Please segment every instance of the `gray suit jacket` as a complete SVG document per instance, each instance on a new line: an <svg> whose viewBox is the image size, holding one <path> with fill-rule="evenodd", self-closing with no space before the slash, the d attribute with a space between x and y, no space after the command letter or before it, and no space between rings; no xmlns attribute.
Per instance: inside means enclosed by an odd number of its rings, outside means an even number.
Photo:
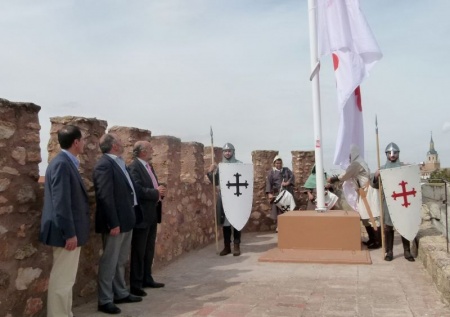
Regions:
<svg viewBox="0 0 450 317"><path fill-rule="evenodd" d="M138 159L134 159L128 167L130 172L131 177L134 182L138 200L141 209L143 213L143 222L137 225L138 228L144 228L148 225L152 225L161 222L161 202L159 202L159 194L158 190L154 188L150 175L146 169ZM156 174L152 168L153 173L156 179Z"/></svg>
<svg viewBox="0 0 450 317"><path fill-rule="evenodd" d="M88 196L84 184L78 171L68 155L61 151L50 163L46 171L45 180L44 205L42 213L40 235L39 240L45 244L57 247L64 247L67 239L76 236L78 241L79 246L86 244L89 236L89 225L90 225Z"/></svg>

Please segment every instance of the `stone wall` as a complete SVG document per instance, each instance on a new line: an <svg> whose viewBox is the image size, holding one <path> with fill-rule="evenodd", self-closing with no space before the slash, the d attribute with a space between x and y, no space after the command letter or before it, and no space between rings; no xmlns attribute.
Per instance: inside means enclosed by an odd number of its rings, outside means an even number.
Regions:
<svg viewBox="0 0 450 317"><path fill-rule="evenodd" d="M40 252L40 246L37 241L40 225L40 209L43 194L38 184L39 174L38 164L41 160L39 131L40 127L38 115L40 107L31 103L15 103L0 98L0 242L0 315L5 316L9 310L17 310L16 316L21 316L42 309L44 302L40 295L46 290L45 280L41 280L44 273L41 264L46 261Z"/></svg>
<svg viewBox="0 0 450 317"><path fill-rule="evenodd" d="M38 185L39 174L38 164L41 160L38 112L41 108L33 104L15 103L0 99L0 148L2 152L0 162L0 316L14 317L19 316L44 316L49 275L52 264L52 247L42 245L38 240L43 199L43 187ZM183 142L178 138L170 136L152 136L149 130L132 127L114 126L107 131L116 134L122 140L125 150L124 159L130 163L133 145L138 140L150 140L154 150L152 162L160 182L166 184L168 190L163 205L163 219L158 229L155 259L155 268L166 265L185 252L204 246L215 241L213 187L205 175L211 163L212 149L196 142ZM101 155L98 142L107 129L107 121L92 118L68 116L51 118L50 140L47 147L50 161L60 150L57 140L57 130L66 123L79 126L86 140L84 152L80 157L80 172L89 194L91 209L91 235L88 244L82 248L80 264L74 291L74 305L95 299L97 291L96 281L99 257L102 249L100 236L94 232L95 199L92 177L93 168ZM253 151L252 156L254 167L254 200L250 219L243 231L263 231L274 230L275 222L269 218L270 208L265 193L265 179L277 151ZM293 160L298 186L311 168L306 167L296 170L311 159L309 152L296 151ZM221 148L214 147L214 162L219 163L222 159Z"/></svg>
<svg viewBox="0 0 450 317"><path fill-rule="evenodd" d="M447 196L450 196L450 186L442 183L428 183L422 185L422 194L424 207L423 207L427 214L429 214L429 220L437 230L445 236L447 228L450 224L448 212L448 203L444 204L446 197L445 197L447 189ZM450 239L450 232L449 237Z"/></svg>

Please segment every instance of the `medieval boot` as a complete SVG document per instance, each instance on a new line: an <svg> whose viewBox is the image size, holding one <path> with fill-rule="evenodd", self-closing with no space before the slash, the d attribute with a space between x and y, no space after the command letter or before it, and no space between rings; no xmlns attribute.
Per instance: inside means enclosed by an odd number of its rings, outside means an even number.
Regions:
<svg viewBox="0 0 450 317"><path fill-rule="evenodd" d="M234 256L239 256L241 253L240 248L240 244L238 243L234 243L233 257Z"/></svg>
<svg viewBox="0 0 450 317"><path fill-rule="evenodd" d="M224 256L231 253L231 227L229 226L223 226L223 230L224 244L224 248L219 254L220 256Z"/></svg>
<svg viewBox="0 0 450 317"><path fill-rule="evenodd" d="M401 237L404 251L404 255L405 259L406 259L411 262L416 261L410 252L410 241L405 238L402 235Z"/></svg>
<svg viewBox="0 0 450 317"><path fill-rule="evenodd" d="M377 249L381 247L378 237L378 231L380 231L379 227L378 230L375 232L374 228L370 226L367 226L365 227L369 237L369 239L365 244L367 245L368 249Z"/></svg>
<svg viewBox="0 0 450 317"><path fill-rule="evenodd" d="M386 242L385 249L386 247L385 261L392 261L393 259L393 249L394 235L394 231L392 226L387 226L386 224L385 237L385 244Z"/></svg>
<svg viewBox="0 0 450 317"><path fill-rule="evenodd" d="M219 254L220 256L224 256L230 254L231 252L231 248L230 243L224 243L224 248Z"/></svg>

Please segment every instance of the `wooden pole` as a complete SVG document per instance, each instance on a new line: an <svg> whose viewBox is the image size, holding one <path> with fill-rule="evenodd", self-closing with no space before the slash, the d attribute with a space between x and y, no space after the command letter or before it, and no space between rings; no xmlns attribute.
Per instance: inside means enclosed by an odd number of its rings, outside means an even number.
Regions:
<svg viewBox="0 0 450 317"><path fill-rule="evenodd" d="M213 194L214 215L214 221L215 235L216 251L217 255L219 252L218 239L217 220L217 216L216 195L216 190L215 177L216 171L215 169L212 173ZM211 156L212 164L215 164L215 157L213 141L213 133L212 126L210 126L211 146Z"/></svg>
<svg viewBox="0 0 450 317"><path fill-rule="evenodd" d="M384 232L384 216L382 196L382 184L381 179L379 174L378 178L379 188L378 195L379 193L380 213L380 219L382 250L382 258L384 258L385 251ZM376 130L376 137L377 157L377 162L378 172L380 169L380 165L381 167L380 160L379 139L378 133L378 129L377 116L375 120Z"/></svg>

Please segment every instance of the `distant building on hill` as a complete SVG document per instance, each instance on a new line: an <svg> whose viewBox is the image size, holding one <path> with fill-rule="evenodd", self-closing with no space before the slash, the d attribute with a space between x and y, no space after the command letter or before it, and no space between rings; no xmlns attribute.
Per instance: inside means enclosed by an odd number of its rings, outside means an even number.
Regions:
<svg viewBox="0 0 450 317"><path fill-rule="evenodd" d="M429 151L427 153L427 157L426 161L422 162L420 170L421 170L421 178L424 179L429 179L432 172L436 171L436 170L440 169L440 163L438 154L436 150L435 151L434 142L431 134Z"/></svg>

